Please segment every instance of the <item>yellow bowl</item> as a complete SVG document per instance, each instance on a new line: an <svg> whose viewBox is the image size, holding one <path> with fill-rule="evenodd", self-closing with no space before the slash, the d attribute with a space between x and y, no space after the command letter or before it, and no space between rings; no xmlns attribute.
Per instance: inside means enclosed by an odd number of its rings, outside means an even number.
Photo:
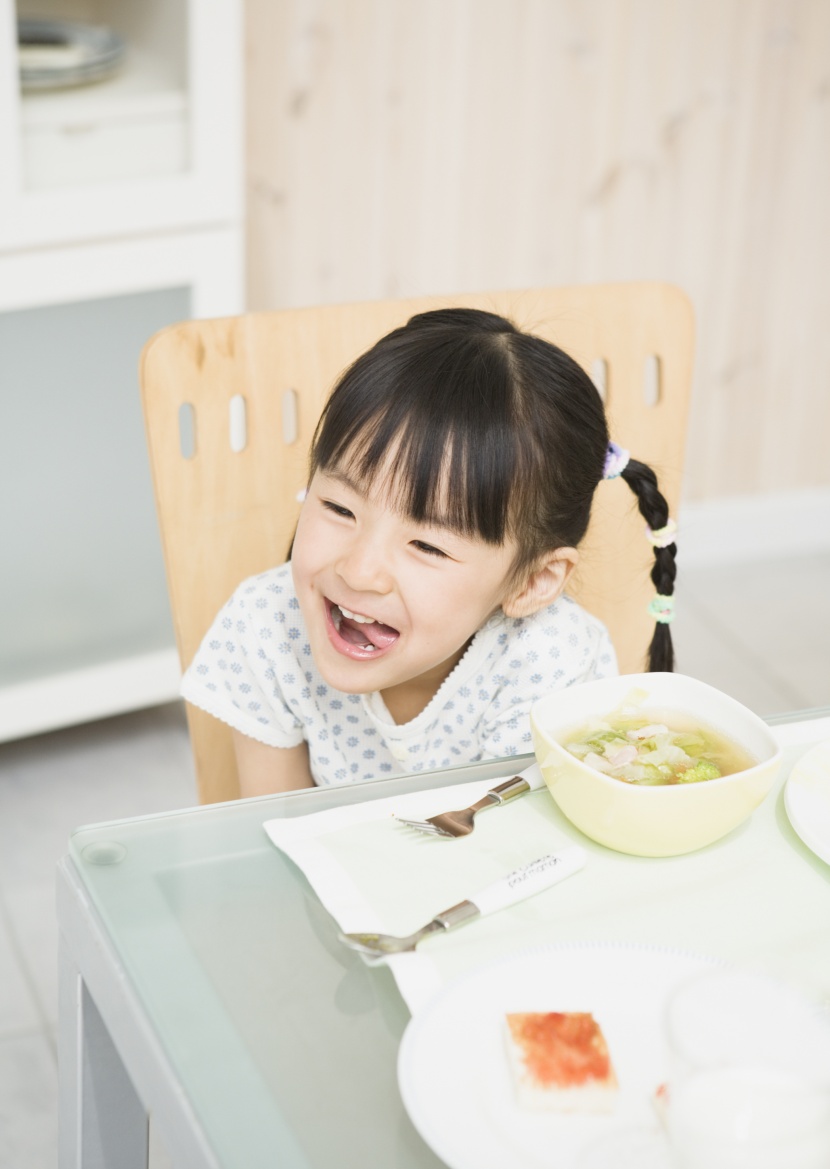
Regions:
<svg viewBox="0 0 830 1169"><path fill-rule="evenodd" d="M634 855L656 857L685 854L717 841L743 822L764 799L775 782L782 755L767 725L749 709L722 692L692 677L670 673L645 673L598 680L553 693L535 703L530 714L535 753L546 784L564 815L588 837L610 848ZM608 776L577 760L560 742L591 718L603 718L618 707L634 688L647 691L642 706L665 712L677 711L684 725L696 721L721 733L744 748L757 763L750 768L719 778L692 784L639 787Z"/></svg>

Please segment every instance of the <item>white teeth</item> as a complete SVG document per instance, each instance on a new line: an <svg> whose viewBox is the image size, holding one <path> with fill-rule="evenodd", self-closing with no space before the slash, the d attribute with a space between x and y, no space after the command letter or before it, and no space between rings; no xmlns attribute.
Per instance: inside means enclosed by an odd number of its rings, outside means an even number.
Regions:
<svg viewBox="0 0 830 1169"><path fill-rule="evenodd" d="M370 617L364 616L351 612L343 606L339 605L340 612L349 619L359 623L363 623L370 624L375 623L375 619Z"/></svg>

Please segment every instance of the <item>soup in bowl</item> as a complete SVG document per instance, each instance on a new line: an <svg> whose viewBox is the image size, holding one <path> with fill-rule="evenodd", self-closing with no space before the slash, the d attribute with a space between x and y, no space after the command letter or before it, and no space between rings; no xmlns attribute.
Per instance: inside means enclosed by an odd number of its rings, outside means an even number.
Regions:
<svg viewBox="0 0 830 1169"><path fill-rule="evenodd" d="M643 856L671 856L693 851L718 840L742 823L770 792L779 771L781 754L768 727L756 714L726 694L694 678L674 673L645 673L598 680L549 694L532 707L531 723L535 752L543 777L557 805L573 824L590 838L617 851Z"/></svg>

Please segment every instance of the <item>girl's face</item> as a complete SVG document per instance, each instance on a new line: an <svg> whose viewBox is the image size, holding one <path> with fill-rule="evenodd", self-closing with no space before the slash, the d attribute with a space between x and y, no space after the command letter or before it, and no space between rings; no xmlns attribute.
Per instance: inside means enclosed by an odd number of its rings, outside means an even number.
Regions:
<svg viewBox="0 0 830 1169"><path fill-rule="evenodd" d="M314 474L302 511L293 547L292 564L295 586L316 666L328 684L346 693L382 692L398 687L424 699L416 708L426 704L461 657L469 640L499 607L507 595L510 572L517 550L512 540L498 547L439 526L419 524L388 505L389 488L380 475L368 490L344 472L331 470Z"/></svg>

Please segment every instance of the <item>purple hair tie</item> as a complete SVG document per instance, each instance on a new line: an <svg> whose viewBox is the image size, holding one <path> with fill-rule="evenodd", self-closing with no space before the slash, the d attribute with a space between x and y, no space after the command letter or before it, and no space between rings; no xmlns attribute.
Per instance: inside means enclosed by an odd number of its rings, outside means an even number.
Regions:
<svg viewBox="0 0 830 1169"><path fill-rule="evenodd" d="M606 454L603 471L602 478L608 480L613 479L622 474L629 462L630 458L630 452L612 441L609 441Z"/></svg>

